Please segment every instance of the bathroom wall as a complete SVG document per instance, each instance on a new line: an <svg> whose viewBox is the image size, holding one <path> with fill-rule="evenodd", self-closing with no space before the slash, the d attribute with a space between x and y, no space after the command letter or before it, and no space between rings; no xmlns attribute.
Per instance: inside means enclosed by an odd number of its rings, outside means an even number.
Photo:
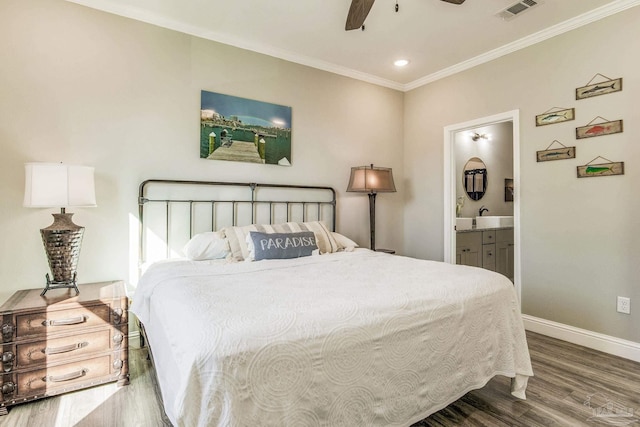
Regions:
<svg viewBox="0 0 640 427"><path fill-rule="evenodd" d="M464 203L460 217L474 217L478 215L479 209L483 206L490 210L483 215L513 215L513 207L514 203L505 201L505 178L513 179L513 127L512 122L505 122L459 132L455 134L454 150L456 170L456 198L462 197ZM473 157L480 158L486 166L487 172L487 185L485 195L478 201L472 200L465 191L463 184L463 172L466 162ZM489 139L480 138L475 142L471 137L470 132L488 135Z"/></svg>

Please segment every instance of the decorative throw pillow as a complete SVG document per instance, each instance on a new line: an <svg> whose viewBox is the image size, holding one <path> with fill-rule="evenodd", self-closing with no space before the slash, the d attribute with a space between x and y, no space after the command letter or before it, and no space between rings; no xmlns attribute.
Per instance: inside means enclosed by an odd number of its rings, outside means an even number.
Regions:
<svg viewBox="0 0 640 427"><path fill-rule="evenodd" d="M247 237L251 231L267 233L288 233L306 231L311 231L315 234L316 242L321 254L336 252L339 248L331 232L323 222L319 221L312 221L299 223L292 222L277 224L255 224L244 226L239 226L227 227L222 230L229 242L231 252L233 257L238 260L250 259L249 249L247 243Z"/></svg>
<svg viewBox="0 0 640 427"><path fill-rule="evenodd" d="M315 233L318 246L320 250L320 254L331 253L337 252L339 248L337 243L328 227L321 221L309 221L311 222L294 223L296 222L285 223L294 231L312 231Z"/></svg>
<svg viewBox="0 0 640 427"><path fill-rule="evenodd" d="M187 258L193 260L202 260L219 259L224 258L230 254L230 249L229 244L223 233L219 231L217 232L206 232L198 234L192 237L188 243L184 246L183 251Z"/></svg>
<svg viewBox="0 0 640 427"><path fill-rule="evenodd" d="M250 258L257 260L270 259L286 259L303 257L312 255L314 251L318 250L314 233L310 231L291 233L264 233L252 231L249 234L249 239L252 243L250 249Z"/></svg>

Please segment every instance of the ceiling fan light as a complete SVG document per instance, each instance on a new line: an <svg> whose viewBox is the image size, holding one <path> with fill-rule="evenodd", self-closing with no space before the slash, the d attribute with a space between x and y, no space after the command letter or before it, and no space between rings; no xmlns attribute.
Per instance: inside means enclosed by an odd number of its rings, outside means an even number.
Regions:
<svg viewBox="0 0 640 427"><path fill-rule="evenodd" d="M399 59L393 62L396 67L403 67L409 64L409 60L403 59Z"/></svg>

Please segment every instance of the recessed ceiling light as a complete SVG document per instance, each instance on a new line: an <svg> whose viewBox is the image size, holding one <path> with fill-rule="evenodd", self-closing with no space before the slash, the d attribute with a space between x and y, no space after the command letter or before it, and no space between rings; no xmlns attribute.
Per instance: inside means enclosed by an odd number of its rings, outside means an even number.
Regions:
<svg viewBox="0 0 640 427"><path fill-rule="evenodd" d="M394 65L398 67L402 67L406 66L409 62L408 60L404 59L399 59L394 62Z"/></svg>

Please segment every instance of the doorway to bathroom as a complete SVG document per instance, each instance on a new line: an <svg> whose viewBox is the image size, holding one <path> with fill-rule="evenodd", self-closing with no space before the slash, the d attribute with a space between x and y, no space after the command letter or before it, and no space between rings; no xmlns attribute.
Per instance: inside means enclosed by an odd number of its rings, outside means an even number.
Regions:
<svg viewBox="0 0 640 427"><path fill-rule="evenodd" d="M512 278L519 298L521 293L520 230L520 199L518 190L520 186L519 147L519 109L444 127L444 196L444 262L456 263L456 259L461 257L456 242L456 222L462 227L473 227L474 231L484 229L489 230L513 227L513 253ZM483 254L479 253L479 263L481 263ZM479 225L476 230L475 223Z"/></svg>

